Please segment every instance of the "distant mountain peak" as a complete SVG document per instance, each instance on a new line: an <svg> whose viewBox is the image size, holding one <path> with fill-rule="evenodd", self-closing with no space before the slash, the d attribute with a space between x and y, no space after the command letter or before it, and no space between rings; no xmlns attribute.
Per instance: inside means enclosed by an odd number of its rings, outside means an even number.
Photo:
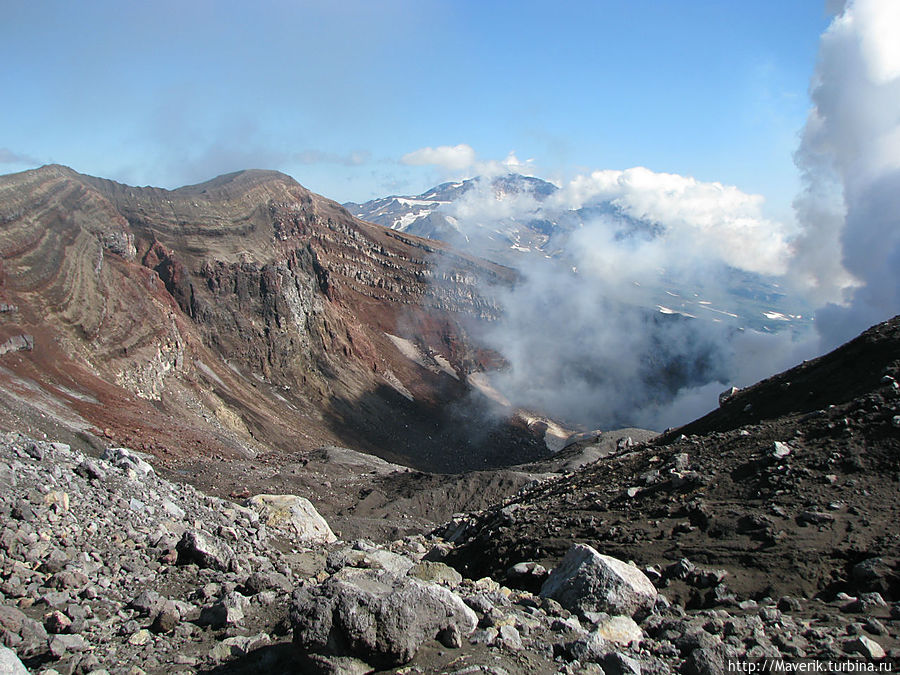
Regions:
<svg viewBox="0 0 900 675"><path fill-rule="evenodd" d="M507 196L529 194L540 203L558 190L557 186L540 178L513 173L495 176L478 176L459 181L442 183L416 195L392 195L360 203L349 202L344 204L345 208L357 217L397 230L417 235L456 243L460 235L460 230L453 206L473 191L488 186L494 191L495 197L502 200ZM534 234L528 224L523 224L524 229L521 234L527 239L533 240ZM513 247L520 245L521 236L514 235L509 245ZM536 229L542 235L546 234L546 222ZM496 256L486 255L500 261L505 261L501 251Z"/></svg>
<svg viewBox="0 0 900 675"><path fill-rule="evenodd" d="M556 223L537 213L537 206L559 190L557 186L538 177L509 173L495 176L478 176L459 181L442 183L416 195L393 195L372 200L361 204L352 202L344 204L344 208L357 217L393 229L420 236L444 241L476 255L505 264L514 264L524 253L537 251L544 255L556 228ZM524 198L523 202L513 206L508 217L498 220L487 212L482 219L471 206L485 197L488 203Z"/></svg>

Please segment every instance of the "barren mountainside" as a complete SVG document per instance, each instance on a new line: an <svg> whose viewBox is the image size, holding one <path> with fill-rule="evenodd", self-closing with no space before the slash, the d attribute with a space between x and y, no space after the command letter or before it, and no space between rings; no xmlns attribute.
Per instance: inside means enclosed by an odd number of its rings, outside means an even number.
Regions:
<svg viewBox="0 0 900 675"><path fill-rule="evenodd" d="M121 444L163 454L251 456L272 447L295 453L331 443L347 445L416 466L453 471L537 458L546 448L522 425L487 431L480 440L465 432L464 409L447 405L455 401L478 402L466 383L467 376L497 362L497 355L480 348L471 337L471 327L495 318L498 310L484 290L514 281L511 270L455 252L444 245L356 220L336 203L309 192L285 174L248 170L180 189L137 188L82 175L62 166L48 167L0 178L0 346L4 352L0 412L8 426L61 436L101 434Z"/></svg>

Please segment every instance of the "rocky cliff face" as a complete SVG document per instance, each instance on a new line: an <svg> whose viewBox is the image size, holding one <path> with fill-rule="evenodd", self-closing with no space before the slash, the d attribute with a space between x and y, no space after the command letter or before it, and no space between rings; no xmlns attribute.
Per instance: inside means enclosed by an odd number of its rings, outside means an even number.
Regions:
<svg viewBox="0 0 900 675"><path fill-rule="evenodd" d="M0 314L0 344L21 345L4 358L2 408L10 426L44 432L98 433L150 451L250 455L272 447L300 450L335 441L417 465L448 470L487 465L533 458L541 451L527 430L504 429L494 437L507 439L500 447L472 440L447 405L469 396L465 377L497 359L474 342L470 328L496 317L498 309L484 290L514 281L510 270L454 252L446 246L356 220L337 204L312 193L278 172L244 171L173 191L132 187L82 175L64 167L50 166L0 178L0 301L14 309Z"/></svg>

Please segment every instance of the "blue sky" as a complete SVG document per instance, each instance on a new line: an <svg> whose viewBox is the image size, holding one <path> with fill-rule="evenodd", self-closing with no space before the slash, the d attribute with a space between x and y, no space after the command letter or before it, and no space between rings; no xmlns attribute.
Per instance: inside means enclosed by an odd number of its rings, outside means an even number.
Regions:
<svg viewBox="0 0 900 675"><path fill-rule="evenodd" d="M763 194L771 217L787 218L800 181L792 159L810 104L808 92L820 36L830 20L822 3L808 0L740 2L652 0L570 2L434 0L232 2L228 1L66 2L6 0L0 31L0 92L0 172L7 173L51 162L132 184L174 187L242 168L279 168L313 190L340 201L420 191L454 173L434 166L411 166L400 159L419 148L466 144L483 160L501 160L513 151L520 160L533 159L532 173L559 180L596 169L624 169L637 166L735 185L745 192Z"/></svg>

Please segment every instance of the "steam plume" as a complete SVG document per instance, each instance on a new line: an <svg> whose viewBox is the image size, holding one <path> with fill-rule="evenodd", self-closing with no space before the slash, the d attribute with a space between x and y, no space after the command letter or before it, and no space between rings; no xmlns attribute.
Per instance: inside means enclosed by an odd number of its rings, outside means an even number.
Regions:
<svg viewBox="0 0 900 675"><path fill-rule="evenodd" d="M761 216L761 197L744 193L735 187L637 168L620 171L598 171L574 179L542 202L529 193L497 195L486 184L472 191L450 212L464 234L490 222L577 217L577 226L559 242L559 258L545 261L528 257L519 286L500 293L505 315L485 336L510 364L494 377L494 384L513 405L544 411L561 419L592 427L634 424L657 429L686 422L716 406L716 395L726 385L744 386L833 347L900 311L900 39L900 3L895 0L854 0L841 7L821 39L819 56L810 91L813 104L795 157L805 188L795 201L796 224L775 223ZM815 309L815 331L801 320L795 329L772 334L753 329L753 314L780 317L764 310L781 288L798 298L798 306ZM445 147L434 160L461 154L474 161L467 145L465 154ZM740 300L755 284L758 295L749 304Z"/></svg>
<svg viewBox="0 0 900 675"><path fill-rule="evenodd" d="M834 347L865 328L900 311L900 39L900 4L891 0L858 0L846 4L822 36L817 67L810 91L813 103L796 158L805 180L805 191L794 203L805 234L797 241L794 273L823 306L815 315L824 348Z"/></svg>

